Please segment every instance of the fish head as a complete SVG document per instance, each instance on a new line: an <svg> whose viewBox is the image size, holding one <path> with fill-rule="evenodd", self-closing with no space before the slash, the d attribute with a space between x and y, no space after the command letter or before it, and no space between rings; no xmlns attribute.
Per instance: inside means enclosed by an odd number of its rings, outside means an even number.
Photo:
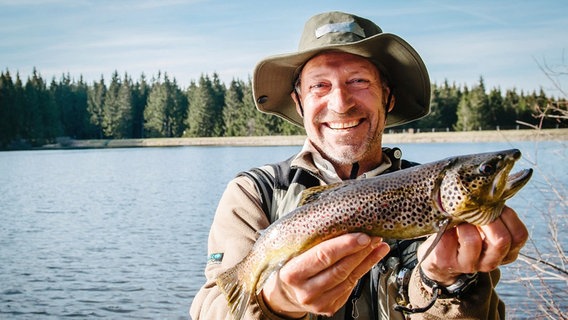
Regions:
<svg viewBox="0 0 568 320"><path fill-rule="evenodd" d="M532 169L526 169L510 175L515 162L521 158L521 152L515 149L463 156L450 159L448 166L440 178L440 184L437 197L439 210L459 221L465 221L477 225L485 225L496 219L500 214L506 200L518 192L529 180L532 175Z"/></svg>

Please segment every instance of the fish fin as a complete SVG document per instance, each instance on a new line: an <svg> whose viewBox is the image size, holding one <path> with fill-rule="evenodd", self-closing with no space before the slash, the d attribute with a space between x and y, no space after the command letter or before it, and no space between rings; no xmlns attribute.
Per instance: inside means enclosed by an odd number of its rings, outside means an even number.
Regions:
<svg viewBox="0 0 568 320"><path fill-rule="evenodd" d="M217 285L225 295L232 313L235 320L240 320L244 318L244 314L252 299L253 291L249 288L247 288L246 284L240 281L238 272L240 263L220 274L216 279Z"/></svg>
<svg viewBox="0 0 568 320"><path fill-rule="evenodd" d="M328 190L333 189L337 187L343 183L336 183L334 184L327 185L321 186L317 186L309 188L303 191L301 199L299 203L299 206L301 206L312 202L318 200L322 193Z"/></svg>
<svg viewBox="0 0 568 320"><path fill-rule="evenodd" d="M266 281L273 275L278 272L283 266L285 262L286 261L282 261L265 269L260 275L259 280L256 287L256 294L259 295Z"/></svg>

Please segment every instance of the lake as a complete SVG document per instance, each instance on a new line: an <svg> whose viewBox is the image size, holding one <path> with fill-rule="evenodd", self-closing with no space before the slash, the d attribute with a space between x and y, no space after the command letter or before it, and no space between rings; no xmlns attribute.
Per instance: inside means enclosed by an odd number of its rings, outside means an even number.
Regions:
<svg viewBox="0 0 568 320"><path fill-rule="evenodd" d="M284 159L298 151L300 147L200 147L67 150L0 152L0 301L0 318L35 319L84 318L187 319L189 306L196 292L202 284L208 231L217 203L226 184L238 172L259 165ZM539 257L560 266L548 220L562 231L566 229L568 172L566 142L546 142L409 144L399 145L406 159L422 162L437 160L451 155L518 148L524 153L515 169L535 167L535 175L530 183L508 202L523 218L531 233L531 241L522 252L534 257ZM525 259L504 267L503 278L498 288L512 318L533 318L543 316L542 282L558 296L556 303L565 311L568 307L567 297L558 295L558 290L566 291L566 280L556 279L543 263L534 266L546 270L539 273ZM568 249L567 232L558 232L556 242Z"/></svg>

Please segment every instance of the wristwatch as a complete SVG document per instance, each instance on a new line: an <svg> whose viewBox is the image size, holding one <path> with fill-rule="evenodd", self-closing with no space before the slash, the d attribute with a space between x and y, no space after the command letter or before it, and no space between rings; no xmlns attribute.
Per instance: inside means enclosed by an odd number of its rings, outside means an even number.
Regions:
<svg viewBox="0 0 568 320"><path fill-rule="evenodd" d="M460 298L462 294L466 292L477 283L478 277L478 273L461 274L454 283L448 286L443 286L426 276L421 267L419 267L419 272L422 283L433 291L440 290L440 298Z"/></svg>

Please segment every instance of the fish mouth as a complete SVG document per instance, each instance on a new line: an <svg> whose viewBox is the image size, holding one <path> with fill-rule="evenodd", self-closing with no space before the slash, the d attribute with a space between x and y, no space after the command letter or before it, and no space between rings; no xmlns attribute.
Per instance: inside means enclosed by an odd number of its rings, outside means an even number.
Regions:
<svg viewBox="0 0 568 320"><path fill-rule="evenodd" d="M488 199L498 200L503 201L510 198L526 184L532 175L532 169L526 169L509 175L515 164L521 157L521 152L517 149L505 150L496 158L496 162L491 161L487 162L490 166L493 164L498 172L494 178L492 187L489 191L489 195Z"/></svg>
<svg viewBox="0 0 568 320"><path fill-rule="evenodd" d="M533 168L528 168L530 169L525 169L518 172L512 174L507 177L503 194L504 199L507 199L511 197L523 187L531 179L533 172Z"/></svg>

